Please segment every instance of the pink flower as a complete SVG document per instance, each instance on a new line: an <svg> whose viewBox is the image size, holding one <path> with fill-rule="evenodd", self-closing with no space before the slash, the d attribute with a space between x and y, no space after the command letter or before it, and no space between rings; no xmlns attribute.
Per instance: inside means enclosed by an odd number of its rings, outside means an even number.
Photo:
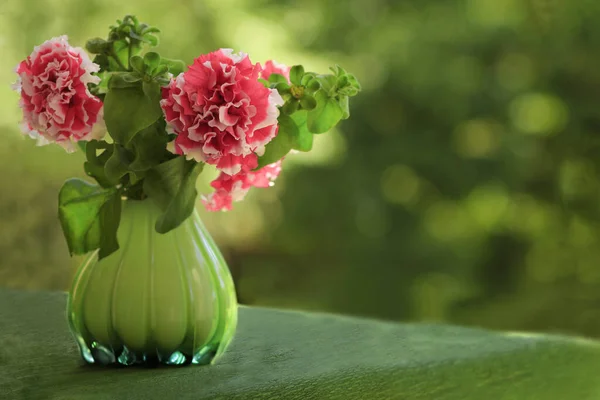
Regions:
<svg viewBox="0 0 600 400"><path fill-rule="evenodd" d="M289 78L289 74L291 68L283 64L278 63L274 60L270 60L265 63L265 65L261 73L261 78L267 80L268 80L269 76L274 73L282 75L287 78L289 84L290 83Z"/></svg>
<svg viewBox="0 0 600 400"><path fill-rule="evenodd" d="M62 146L68 151L74 150L73 143L82 140L100 139L103 134L102 102L91 94L87 88L88 83L99 84L100 79L91 73L99 71L99 66L93 63L82 49L71 47L65 35L47 41L36 47L31 55L17 66L16 71L19 77L14 87L21 94L20 105L23 111L23 131L33 138L37 138L40 145L54 142Z"/></svg>
<svg viewBox="0 0 600 400"><path fill-rule="evenodd" d="M234 175L229 175L225 173L221 173L210 185L216 190L207 197L203 199L203 203L208 211L227 211L231 210L233 201L241 201L245 196L251 187L255 187L266 188L274 185L274 182L280 173L282 160L266 166L256 171L240 172Z"/></svg>
<svg viewBox="0 0 600 400"><path fill-rule="evenodd" d="M161 105L170 130L176 134L173 150L176 154L184 154L189 158L215 165L225 174L234 175L243 170L249 170L256 166L257 155L262 155L266 144L275 137L277 130L278 106L283 105L283 100L276 90L266 88L257 80L262 70L259 64L253 64L245 53L233 54L229 48L220 50L198 57L187 71L174 78L168 87L163 89Z"/></svg>

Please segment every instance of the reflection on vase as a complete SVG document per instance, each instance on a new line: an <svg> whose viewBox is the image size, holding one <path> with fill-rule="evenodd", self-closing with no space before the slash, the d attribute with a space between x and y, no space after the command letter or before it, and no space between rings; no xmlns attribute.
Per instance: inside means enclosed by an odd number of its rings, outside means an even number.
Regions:
<svg viewBox="0 0 600 400"><path fill-rule="evenodd" d="M161 212L151 201L125 200L123 206L121 223L118 233L120 247L118 251L99 261L95 252L80 266L70 291L67 311L70 326L85 360L90 363L131 365L140 363L153 364L208 364L223 352L232 339L237 324L237 303L232 278L223 257L196 212L177 228L165 234L157 234L154 225Z"/></svg>

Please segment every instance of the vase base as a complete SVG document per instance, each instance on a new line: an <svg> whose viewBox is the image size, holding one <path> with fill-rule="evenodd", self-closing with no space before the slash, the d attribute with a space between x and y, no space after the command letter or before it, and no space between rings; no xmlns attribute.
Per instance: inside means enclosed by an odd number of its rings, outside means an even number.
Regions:
<svg viewBox="0 0 600 400"><path fill-rule="evenodd" d="M161 365L175 366L196 365L209 365L215 360L219 344L208 345L195 352L193 355L181 351L163 352L156 350L145 352L133 351L125 346L113 349L94 341L89 347L84 344L80 344L80 350L83 358L88 364L92 364L106 366L140 366L155 367Z"/></svg>

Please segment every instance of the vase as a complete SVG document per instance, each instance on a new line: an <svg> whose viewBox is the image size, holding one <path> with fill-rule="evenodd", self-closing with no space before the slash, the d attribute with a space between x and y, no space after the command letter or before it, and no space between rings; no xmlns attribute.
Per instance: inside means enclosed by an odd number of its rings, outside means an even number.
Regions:
<svg viewBox="0 0 600 400"><path fill-rule="evenodd" d="M120 249L99 261L96 253L91 254L79 267L69 294L67 312L70 328L78 344L83 358L86 362L105 365L164 364L172 365L209 364L221 355L233 337L237 322L237 302L232 278L222 255L206 229L196 211L177 228L165 234L155 232L154 225L161 212L151 200L124 200L121 221L117 234Z"/></svg>

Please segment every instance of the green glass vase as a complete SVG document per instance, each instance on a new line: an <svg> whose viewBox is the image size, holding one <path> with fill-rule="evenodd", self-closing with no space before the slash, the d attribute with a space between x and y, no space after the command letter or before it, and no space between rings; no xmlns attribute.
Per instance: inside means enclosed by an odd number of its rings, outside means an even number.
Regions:
<svg viewBox="0 0 600 400"><path fill-rule="evenodd" d="M133 365L138 364L166 364L173 365L196 364L204 365L210 363L223 353L233 337L237 322L237 303L234 286L229 270L218 248L204 226L197 212L175 229L165 234L158 234L153 227L161 212L151 200L140 201L124 200L121 223L118 232L120 250L99 261L96 253L90 255L79 268L70 291L67 312L70 328L78 343L82 356L88 363Z"/></svg>

